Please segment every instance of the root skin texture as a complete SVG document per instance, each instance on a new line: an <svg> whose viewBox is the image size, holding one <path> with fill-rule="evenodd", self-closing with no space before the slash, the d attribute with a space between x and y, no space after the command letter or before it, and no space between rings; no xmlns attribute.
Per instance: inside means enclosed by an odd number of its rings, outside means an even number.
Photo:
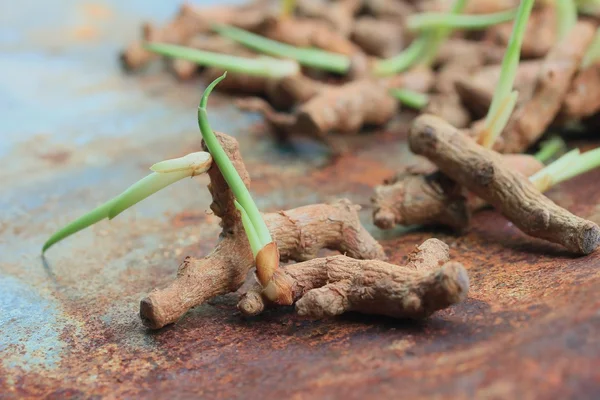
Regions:
<svg viewBox="0 0 600 400"><path fill-rule="evenodd" d="M145 325L155 330L176 321L190 309L215 296L235 291L243 284L249 271L254 265L254 259L238 213L233 202L234 198L217 166L213 164L208 173L211 179L209 189L213 197L211 209L221 220L222 227L221 240L214 250L203 259L187 258L180 266L175 280L165 288L153 291L141 301L140 315ZM352 204L347 200L341 200L335 203L313 205L263 215L271 234L277 244L282 262L291 260L302 261L314 258L319 250L326 248L339 251L351 257L367 259L386 259L382 248L361 225L357 212L360 207ZM221 133L215 133L245 183L249 184L249 177L244 165L235 139ZM272 280L278 285L278 271ZM284 295L278 302L290 302Z"/></svg>
<svg viewBox="0 0 600 400"><path fill-rule="evenodd" d="M500 151L510 153L521 153L538 140L559 112L574 76L578 70L584 55L593 39L595 32L595 26L586 22L578 22L565 38L554 46L547 55L538 75L531 97L527 99L515 110L502 134L502 139L494 148Z"/></svg>
<svg viewBox="0 0 600 400"><path fill-rule="evenodd" d="M536 189L532 183L523 175L505 166L501 155L479 145L445 121L431 115L422 115L414 121L409 137L410 148L415 153L426 157L444 173L458 183L501 211L509 220L527 234L562 245L572 252L579 254L589 254L597 248L600 240L600 228L594 223L576 216L555 204Z"/></svg>
<svg viewBox="0 0 600 400"><path fill-rule="evenodd" d="M448 246L437 239L429 239L415 249L406 266L398 266L377 260L358 260L341 255L316 259L291 265L282 269L281 281L289 288L291 303L296 302L296 309L299 314L315 318L340 315L345 312L352 311L370 314L378 314L398 318L424 318L439 310L463 300L468 293L469 281L466 271L460 263L448 262L449 258ZM256 315L266 307L265 299L253 288L241 298L238 308L247 315Z"/></svg>
<svg viewBox="0 0 600 400"><path fill-rule="evenodd" d="M430 164L419 168L413 167L376 187L375 194L372 199L374 224L382 229L390 229L397 225L441 225L450 227L460 232L468 228L471 214L488 205L483 200L461 189L461 187L441 172L437 171L434 165ZM532 156L524 154L508 154L502 156L504 163L507 167L519 172L526 176L531 176L545 166Z"/></svg>
<svg viewBox="0 0 600 400"><path fill-rule="evenodd" d="M181 5L179 14L170 22L160 29L149 23L143 25L142 39L146 42L156 42L185 45L197 34L210 32L212 23L231 24L243 29L254 30L263 20L266 11L260 3L239 7L226 5L220 5L198 9L188 4ZM128 46L121 55L122 66L126 69L132 71L140 69L158 56L144 49L141 41L136 41Z"/></svg>
<svg viewBox="0 0 600 400"><path fill-rule="evenodd" d="M352 39L367 53L371 55L383 58L389 58L399 53L403 48L404 43L402 26L395 21L387 21L367 16L358 18L354 25L354 29L352 35Z"/></svg>
<svg viewBox="0 0 600 400"><path fill-rule="evenodd" d="M589 117L600 111L600 62L579 71L572 83L563 103L562 115L568 118L584 118Z"/></svg>
<svg viewBox="0 0 600 400"><path fill-rule="evenodd" d="M351 55L361 50L355 44L346 37L333 30L330 24L320 20L299 18L288 18L270 17L265 20L258 33L271 39L299 47L316 47L328 51L347 55Z"/></svg>

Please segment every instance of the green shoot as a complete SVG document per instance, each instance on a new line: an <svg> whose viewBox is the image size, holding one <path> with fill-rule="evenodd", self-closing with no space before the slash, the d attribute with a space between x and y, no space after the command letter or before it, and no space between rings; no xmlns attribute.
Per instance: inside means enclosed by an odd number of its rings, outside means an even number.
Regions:
<svg viewBox="0 0 600 400"><path fill-rule="evenodd" d="M118 197L117 197L101 205L90 212L70 223L53 234L51 236L44 244L42 248L42 254L44 254L50 247L68 237L108 217L108 213L113 206Z"/></svg>
<svg viewBox="0 0 600 400"><path fill-rule="evenodd" d="M263 247L260 241L252 223L246 211L240 204L237 200L234 200L234 204L236 208L240 213L242 220L243 225L249 241L254 258L256 258L257 254Z"/></svg>
<svg viewBox="0 0 600 400"><path fill-rule="evenodd" d="M494 93L490 107L486 118L483 132L480 138L481 143L482 143L490 148L504 129L509 117L512 113L516 100L515 94L512 90L520 59L521 46L523 39L527 22L533 6L534 0L522 0L518 8L511 36L503 59L501 72L498 84Z"/></svg>
<svg viewBox="0 0 600 400"><path fill-rule="evenodd" d="M223 176L233 193L236 199L247 215L248 220L253 229L246 230L250 243L258 242L261 249L272 241L270 233L256 205L244 183L213 132L208 121L207 106L208 97L216 85L226 77L226 72L223 75L212 82L206 89L202 97L198 110L198 121L201 132L206 145L215 162L219 168Z"/></svg>
<svg viewBox="0 0 600 400"><path fill-rule="evenodd" d="M600 26L597 30L593 40L588 49L582 60L581 69L587 68L591 66L600 60Z"/></svg>
<svg viewBox="0 0 600 400"><path fill-rule="evenodd" d="M566 146L563 140L558 136L553 137L544 141L540 145L540 150L533 155L539 162L545 163L553 157Z"/></svg>
<svg viewBox="0 0 600 400"><path fill-rule="evenodd" d="M157 43L148 43L144 45L147 50L160 55L173 58L182 59L196 63L203 66L214 67L225 69L238 73L256 76L275 78L281 78L299 73L300 69L298 64L291 60L284 60L268 57L248 58L199 50L176 45Z"/></svg>
<svg viewBox="0 0 600 400"><path fill-rule="evenodd" d="M420 109L424 108L427 104L429 100L428 96L425 94L413 91L406 89L391 89L390 94L397 99L404 105L416 109Z"/></svg>
<svg viewBox="0 0 600 400"><path fill-rule="evenodd" d="M555 184L565 181L589 171L596 168L600 167L600 147L581 154L578 158L577 162L574 163L568 168L561 170L559 176L554 180Z"/></svg>
<svg viewBox="0 0 600 400"><path fill-rule="evenodd" d="M499 135L500 135L508 122L516 105L518 97L518 91L512 91L504 100L498 109L494 117L490 122L490 127L486 135L482 136L480 141L481 145L487 148L491 148Z"/></svg>
<svg viewBox="0 0 600 400"><path fill-rule="evenodd" d="M374 74L377 76L390 76L404 71L417 62L428 44L427 36L425 34L424 36L417 38L404 50L396 56L388 59L378 61L375 65L374 70Z"/></svg>
<svg viewBox="0 0 600 400"><path fill-rule="evenodd" d="M344 55L311 48L300 48L273 40L264 37L232 26L220 24L221 25L213 25L212 29L219 34L242 44L257 51L274 56L295 60L301 65L335 73L346 73L350 67L350 58Z"/></svg>
<svg viewBox="0 0 600 400"><path fill-rule="evenodd" d="M580 162L580 152L578 148L570 151L555 161L533 175L528 179L542 192L543 192L560 182L563 171L569 171Z"/></svg>
<svg viewBox="0 0 600 400"><path fill-rule="evenodd" d="M579 12L583 14L595 17L600 17L600 0L576 0L576 5Z"/></svg>
<svg viewBox="0 0 600 400"><path fill-rule="evenodd" d="M558 28L557 30L558 40L563 40L575 25L577 21L577 8L574 0L555 0L554 3L555 3L557 19Z"/></svg>
<svg viewBox="0 0 600 400"><path fill-rule="evenodd" d="M167 186L187 177L192 177L208 170L212 162L210 154L203 152L197 152L178 159L164 161L153 165L151 168L154 172L129 187L126 191L72 222L53 234L43 245L42 254L52 246L64 239L106 218L112 219L123 211L162 189Z"/></svg>
<svg viewBox="0 0 600 400"><path fill-rule="evenodd" d="M425 65L430 65L434 60L440 47L446 39L451 33L453 29L446 27L440 27L442 28L437 28L429 34L428 40L428 44L421 57L420 61ZM467 0L455 0L448 14L448 17L462 13L466 5Z"/></svg>
<svg viewBox="0 0 600 400"><path fill-rule="evenodd" d="M415 14L407 18L407 27L412 31L421 31L435 29L453 29L474 30L485 29L491 26L512 20L515 17L517 8L509 10L489 14L473 15L466 15L439 13L427 13Z"/></svg>
<svg viewBox="0 0 600 400"><path fill-rule="evenodd" d="M282 0L281 17L287 18L293 15L295 9L297 4L297 0Z"/></svg>

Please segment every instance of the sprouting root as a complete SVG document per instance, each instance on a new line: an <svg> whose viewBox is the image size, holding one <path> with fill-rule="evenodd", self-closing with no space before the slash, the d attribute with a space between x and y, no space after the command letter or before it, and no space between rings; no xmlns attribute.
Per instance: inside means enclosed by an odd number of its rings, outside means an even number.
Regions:
<svg viewBox="0 0 600 400"><path fill-rule="evenodd" d="M315 259L282 268L279 278L280 285L289 291L289 304L295 303L297 312L301 315L317 318L339 315L349 311L390 316L397 318L424 318L439 310L443 309L464 299L469 291L469 280L465 268L458 262L449 262L448 246L437 239L429 239L415 249L409 256L407 265L399 266L378 260L359 260L341 255ZM260 293L259 287L255 287L243 295L237 307L246 315L256 315L263 311L268 302Z"/></svg>
<svg viewBox="0 0 600 400"><path fill-rule="evenodd" d="M190 309L215 296L235 291L240 288L255 263L239 214L234 204L234 197L217 166L213 164L208 171L210 179L209 189L213 197L211 209L220 218L223 229L220 242L212 252L202 259L187 257L179 268L176 279L165 288L153 291L141 301L140 316L147 327L157 329L176 321ZM265 222L278 247L281 261L304 261L315 257L319 250L326 248L338 251L350 257L364 259L385 259L385 254L381 246L361 225L357 211L361 208L345 199L331 204L311 205L264 215ZM236 140L222 133L215 134L244 182L249 185L249 177L240 154ZM279 271L273 279L278 282Z"/></svg>

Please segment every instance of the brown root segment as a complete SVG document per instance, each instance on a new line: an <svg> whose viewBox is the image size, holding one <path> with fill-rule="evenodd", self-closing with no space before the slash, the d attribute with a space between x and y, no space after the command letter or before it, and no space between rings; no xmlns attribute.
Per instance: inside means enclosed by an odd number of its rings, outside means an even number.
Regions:
<svg viewBox="0 0 600 400"><path fill-rule="evenodd" d="M524 232L530 235L563 245L571 252L581 254L588 254L596 249L600 241L600 228L594 223L576 216L557 205L538 191L525 176L503 165L503 160L500 154L481 146L443 120L431 115L423 115L414 120L409 137L409 144L412 152L426 157L438 167L443 173L499 210L511 221Z"/></svg>
<svg viewBox="0 0 600 400"><path fill-rule="evenodd" d="M600 111L600 63L597 63L579 71L572 83L563 103L562 113L564 117L571 118L583 118L591 116Z"/></svg>
<svg viewBox="0 0 600 400"><path fill-rule="evenodd" d="M322 20L329 24L333 30L346 37L350 35L354 21L355 14L359 12L363 4L363 0L339 0L332 2L325 2L317 0L318 1L298 1L296 10L299 15L310 18Z"/></svg>
<svg viewBox="0 0 600 400"><path fill-rule="evenodd" d="M212 24L219 23L232 24L244 29L254 30L263 21L265 12L264 6L259 1L245 6L218 5L213 7L206 7L199 10L188 4L183 4L177 16L165 26L159 29L148 23L143 24L142 41L135 41L127 47L120 56L124 68L131 71L140 69L152 60L159 57L143 48L143 42L158 42L185 45L197 34L210 32Z"/></svg>
<svg viewBox="0 0 600 400"><path fill-rule="evenodd" d="M364 2L364 6L370 14L380 19L392 20L397 22L402 21L407 17L412 14L415 10L414 6L408 2L393 0L370 0Z"/></svg>
<svg viewBox="0 0 600 400"><path fill-rule="evenodd" d="M281 18L278 16L271 16L266 18L264 22L259 29L258 33L271 39L299 47L316 47L328 51L347 55L351 55L361 50L356 45L345 36L338 33L325 21L312 19L300 18Z"/></svg>
<svg viewBox="0 0 600 400"><path fill-rule="evenodd" d="M388 94L388 86L382 81L377 81L365 79L348 83L339 87L334 87L319 94L300 106L297 115L297 132L317 137L321 137L333 130L345 133L355 133L364 125L382 125L388 122L394 115L398 106L398 101Z"/></svg>
<svg viewBox="0 0 600 400"><path fill-rule="evenodd" d="M243 284L249 271L254 265L254 259L238 213L233 202L234 197L217 166L213 164L208 172L211 181L209 187L213 200L210 208L221 220L222 227L221 240L214 250L204 258L198 259L188 257L180 266L175 280L165 288L153 291L141 301L140 315L145 325L153 329L157 329L176 321L190 309L215 296L235 291ZM335 203L312 205L275 213L264 214L264 218L272 236L277 243L282 263L291 260L302 261L315 257L319 250L326 248L338 251L352 257L368 259L385 259L385 254L382 248L361 224L357 212L361 207L352 204L347 200L341 200ZM240 154L236 140L221 133L215 133L245 184L249 185L249 177ZM278 272L273 280L277 281Z"/></svg>
<svg viewBox="0 0 600 400"><path fill-rule="evenodd" d="M389 21L378 19L368 16L364 16L356 20L352 34L352 39L367 53L371 55L383 58L388 58L397 54L403 49L404 43L402 26L395 21Z"/></svg>
<svg viewBox="0 0 600 400"><path fill-rule="evenodd" d="M554 5L549 5L535 8L528 20L521 48L521 55L525 58L537 58L546 56L546 55L557 41L557 24ZM507 22L489 28L486 33L487 39L505 48L509 42L513 27L513 22ZM515 6L518 6L518 1Z"/></svg>
<svg viewBox="0 0 600 400"><path fill-rule="evenodd" d="M476 118L483 118L487 113L489 109L495 89L499 81L501 70L501 65L490 65L482 68L475 73L458 78L455 82L456 89L463 103ZM521 94L518 104L523 103L523 98L525 94L531 93L542 64L542 60L529 60L520 62L515 76L513 88Z"/></svg>
<svg viewBox="0 0 600 400"><path fill-rule="evenodd" d="M460 232L468 228L471 214L488 205L483 200L463 190L459 185L442 173L436 170L434 164L419 168L411 168L380 185L375 188L375 194L372 199L374 224L381 229L390 229L397 225L438 225L447 226ZM545 167L543 164L532 156L524 154L507 154L502 156L504 165L528 177Z"/></svg>
<svg viewBox="0 0 600 400"><path fill-rule="evenodd" d="M466 271L460 263L448 262L449 256L448 246L437 239L429 239L419 246L408 256L409 260L407 266L399 266L376 260L357 260L343 255L316 259L291 265L282 269L281 281L290 289L290 304L296 303L296 309L299 314L315 318L339 315L345 312L354 311L363 313L384 315L399 318L425 318L437 311L443 309L464 299L468 293L469 281ZM253 288L241 298L238 307L245 315L256 315L264 309L266 304L264 298Z"/></svg>
<svg viewBox="0 0 600 400"><path fill-rule="evenodd" d="M503 152L516 153L524 151L532 144L537 141L557 115L568 91L572 80L580 65L583 57L593 39L595 32L595 26L586 22L578 22L565 38L554 46L547 55L541 68L532 94L515 111L511 117L502 135L503 140L498 142L495 148Z"/></svg>
<svg viewBox="0 0 600 400"><path fill-rule="evenodd" d="M430 99L424 111L444 119L451 123L458 128L467 128L471 122L471 117L469 113L462 103L458 95L454 92L439 94L430 96Z"/></svg>

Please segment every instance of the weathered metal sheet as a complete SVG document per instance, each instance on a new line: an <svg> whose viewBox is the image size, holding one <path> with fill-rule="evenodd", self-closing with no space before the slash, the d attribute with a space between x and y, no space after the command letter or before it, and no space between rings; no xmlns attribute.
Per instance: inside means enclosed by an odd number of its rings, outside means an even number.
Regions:
<svg viewBox="0 0 600 400"><path fill-rule="evenodd" d="M467 266L473 284L468 300L421 323L355 315L314 322L295 316L291 308L277 309L253 319L244 319L235 308L236 295L223 296L191 311L178 323L155 333L144 329L137 315L139 301L150 289L168 284L185 255L202 256L214 246L219 229L216 218L207 212L210 200L204 176L180 183L113 220L76 235L48 251L46 264L39 256L40 246L53 230L119 192L144 174L153 162L199 149L200 137L195 121L201 82L179 84L168 75L154 72L135 76L121 75L115 60L117 50L135 36L140 18L164 19L176 10L176 2L110 1L91 3L64 0L42 3L26 0L0 6L0 154L2 158L0 211L0 398L392 398L400 395L411 398L600 398L600 255L573 258L558 247L525 237L493 210L477 214L472 231L461 237L433 230L378 232L370 222L369 200L373 186L413 159L403 138L406 126L400 122L386 131L348 138L354 152L329 165L323 148L308 142L296 142L296 152L277 147L262 130L259 120L236 111L223 96L215 95L210 104L213 127L237 136L254 182L252 188L261 209L269 211L346 197L364 206L363 221L384 245L392 261L400 263L414 245L433 235L450 243L453 257ZM600 223L598 170L561 185L549 194L555 201L577 213Z"/></svg>

